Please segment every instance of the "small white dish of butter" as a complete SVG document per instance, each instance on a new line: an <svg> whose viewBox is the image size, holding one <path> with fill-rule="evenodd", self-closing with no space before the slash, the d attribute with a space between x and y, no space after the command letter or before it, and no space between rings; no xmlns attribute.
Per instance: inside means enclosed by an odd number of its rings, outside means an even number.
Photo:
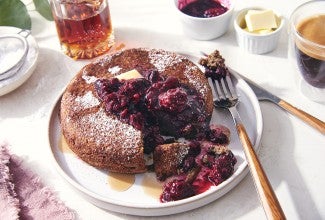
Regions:
<svg viewBox="0 0 325 220"><path fill-rule="evenodd" d="M248 10L247 14L245 16L246 28L243 28L247 31L253 33L262 34L269 33L275 30L278 26L277 21L277 17L272 10Z"/></svg>
<svg viewBox="0 0 325 220"><path fill-rule="evenodd" d="M277 45L281 30L284 25L284 19L277 14L273 10L255 7L247 8L240 11L237 14L234 21L234 26L236 33L237 42L240 47L247 51L251 53L258 54L262 54L267 53L275 49Z"/></svg>

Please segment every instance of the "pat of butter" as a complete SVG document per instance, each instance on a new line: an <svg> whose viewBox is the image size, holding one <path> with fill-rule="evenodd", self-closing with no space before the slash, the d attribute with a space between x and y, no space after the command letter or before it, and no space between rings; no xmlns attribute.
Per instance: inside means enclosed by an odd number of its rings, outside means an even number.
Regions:
<svg viewBox="0 0 325 220"><path fill-rule="evenodd" d="M247 27L244 29L244 30L251 33L258 34L267 34L273 32L273 30L271 29L261 29L253 31L249 31Z"/></svg>
<svg viewBox="0 0 325 220"><path fill-rule="evenodd" d="M249 32L252 32L257 30L266 29L270 29L277 28L276 16L272 10L249 10L245 16L245 21Z"/></svg>
<svg viewBox="0 0 325 220"><path fill-rule="evenodd" d="M125 80L139 78L143 78L143 76L136 70L134 69L129 71L116 76L116 78L118 78L120 80L124 79Z"/></svg>

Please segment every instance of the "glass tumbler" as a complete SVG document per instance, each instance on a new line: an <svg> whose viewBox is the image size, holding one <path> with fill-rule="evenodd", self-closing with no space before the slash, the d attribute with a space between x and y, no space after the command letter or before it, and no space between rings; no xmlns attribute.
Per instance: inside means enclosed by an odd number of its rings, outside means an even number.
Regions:
<svg viewBox="0 0 325 220"><path fill-rule="evenodd" d="M289 52L288 56L297 74L297 79L300 90L306 97L316 102L325 103L325 0L313 0L305 3L296 8L291 15L289 23Z"/></svg>
<svg viewBox="0 0 325 220"><path fill-rule="evenodd" d="M109 50L114 45L114 36L108 2L107 0L50 0L52 12L55 22L59 40L60 42L61 48L65 54L75 59L88 59L93 58L102 54Z"/></svg>

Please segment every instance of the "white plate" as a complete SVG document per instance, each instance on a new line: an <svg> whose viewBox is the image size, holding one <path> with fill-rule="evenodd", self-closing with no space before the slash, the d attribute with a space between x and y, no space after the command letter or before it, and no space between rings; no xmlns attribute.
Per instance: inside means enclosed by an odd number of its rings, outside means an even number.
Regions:
<svg viewBox="0 0 325 220"><path fill-rule="evenodd" d="M59 113L60 97L55 104L51 113L49 123L49 141L51 154L53 155L54 163L61 176L72 185L74 189L82 195L89 201L98 206L105 209L126 214L146 216L157 216L174 214L194 209L209 203L219 198L236 186L245 176L248 172L248 169L244 154L231 118L227 110L218 109L214 111L212 121L217 123L226 125L231 131L231 138L230 147L238 161L236 165L234 174L224 182L217 186L213 186L204 193L185 199L178 201L166 203L160 203L158 199L144 193L141 181L145 174L137 174L135 182L127 191L121 192L115 191L108 187L107 180L108 175L106 171L94 168L77 158L74 154L62 152L59 148L59 143L61 136L61 130L58 115ZM255 150L258 150L262 132L262 116L259 104L255 95L246 82L234 73L234 82L239 93L241 102L238 107L240 114L249 136L254 146Z"/></svg>
<svg viewBox="0 0 325 220"><path fill-rule="evenodd" d="M6 79L0 80L0 96L4 95L14 90L23 84L32 74L36 66L39 51L38 46L33 36L29 35L27 38L27 42L29 46L29 49L25 61L17 72L16 74L11 77ZM4 26L0 26L0 35L7 34L12 34L17 33L22 30L21 29L14 27Z"/></svg>

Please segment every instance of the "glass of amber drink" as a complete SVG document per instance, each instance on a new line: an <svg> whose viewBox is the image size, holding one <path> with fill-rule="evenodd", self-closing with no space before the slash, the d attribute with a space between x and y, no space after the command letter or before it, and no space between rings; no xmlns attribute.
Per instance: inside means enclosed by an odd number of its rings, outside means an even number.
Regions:
<svg viewBox="0 0 325 220"><path fill-rule="evenodd" d="M109 50L114 45L114 35L110 15L109 6L107 0L50 0L53 17L55 21L56 27L62 50L67 55L75 59L88 59L93 58L102 54Z"/></svg>

